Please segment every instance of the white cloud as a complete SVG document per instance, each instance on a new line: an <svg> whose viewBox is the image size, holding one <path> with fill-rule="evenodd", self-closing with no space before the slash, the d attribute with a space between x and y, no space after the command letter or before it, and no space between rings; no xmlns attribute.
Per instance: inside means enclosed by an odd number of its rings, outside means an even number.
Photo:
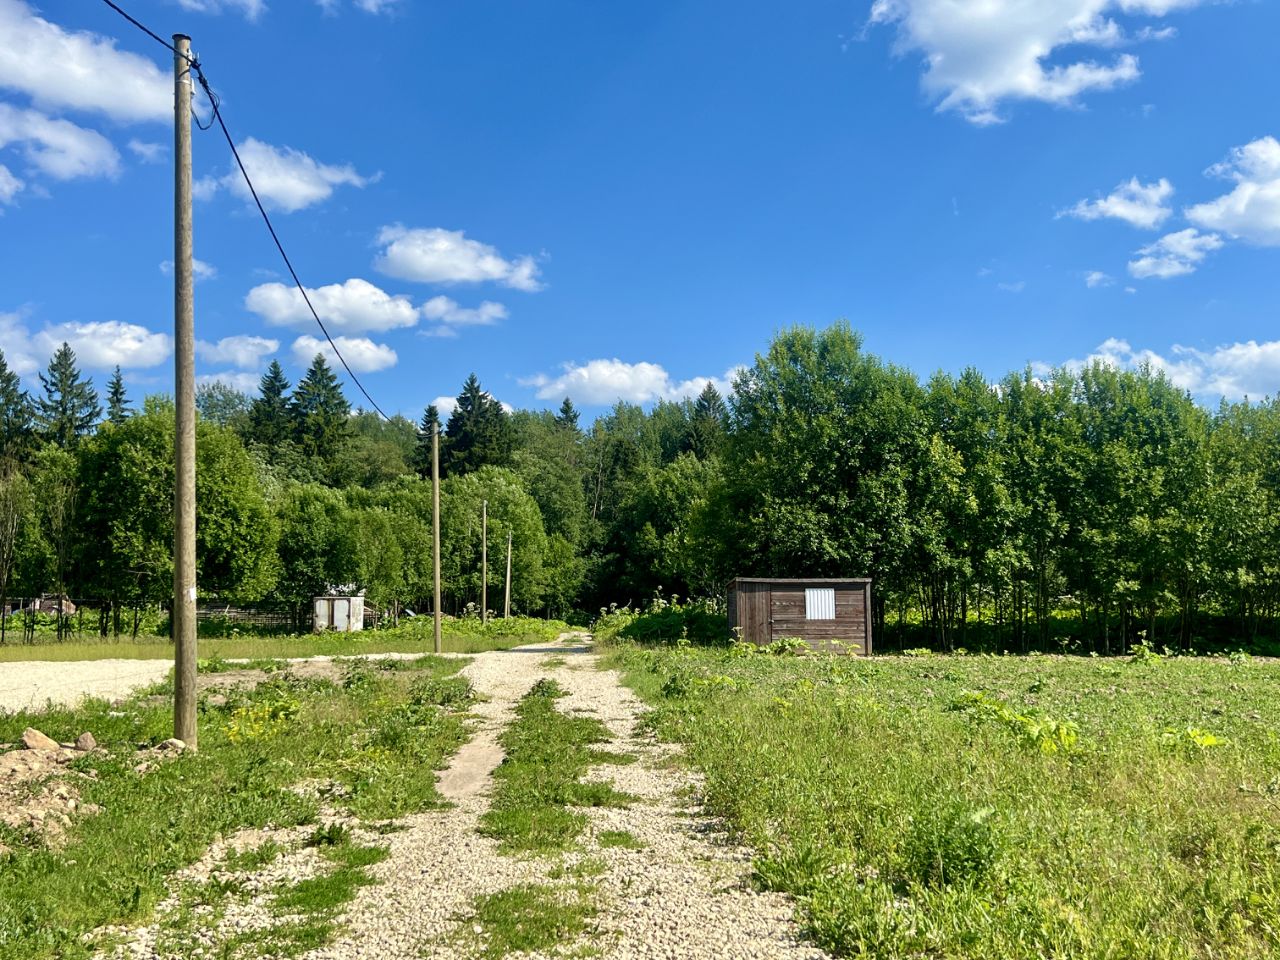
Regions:
<svg viewBox="0 0 1280 960"><path fill-rule="evenodd" d="M21 109L0 102L0 147L17 144L26 158L35 168L56 179L65 180L82 177L115 177L119 172L119 155L110 142L97 132L82 128L68 121L49 117L35 110Z"/></svg>
<svg viewBox="0 0 1280 960"><path fill-rule="evenodd" d="M1258 244L1271 246L1280 245L1280 141L1268 135L1233 150L1228 159L1210 168L1208 174L1234 180L1237 185L1231 192L1212 201L1192 206L1185 211L1190 221L1205 229L1220 230L1234 237Z"/></svg>
<svg viewBox="0 0 1280 960"><path fill-rule="evenodd" d="M421 309L423 317L429 320L438 322L446 327L473 326L491 325L508 317L508 311L504 305L491 301L484 301L476 308L464 308L451 298L440 295L432 298L425 303ZM437 328L432 335L451 335L439 333Z"/></svg>
<svg viewBox="0 0 1280 960"><path fill-rule="evenodd" d="M183 9L190 11L211 14L218 14L226 10L233 10L241 12L246 18L252 21L257 19L266 9L266 3L262 0L177 0L177 4Z"/></svg>
<svg viewBox="0 0 1280 960"><path fill-rule="evenodd" d="M1217 234L1203 234L1194 228L1189 228L1163 236L1154 243L1137 250L1136 259L1129 262L1128 268L1131 275L1140 279L1156 278L1168 279L1193 273L1209 253L1221 248L1224 243Z"/></svg>
<svg viewBox="0 0 1280 960"><path fill-rule="evenodd" d="M337 336L334 340L339 350L352 370L357 373L376 372L394 366L398 359L396 352L389 346L376 343L367 338L356 338ZM297 337L292 347L293 358L301 366L307 366L317 354L323 354L332 367L341 369L341 364L329 343L309 335Z"/></svg>
<svg viewBox="0 0 1280 960"><path fill-rule="evenodd" d="M24 0L0 0L0 86L24 92L42 109L63 108L100 112L118 121L163 121L173 117L172 80L150 59L116 49L114 40L86 32L69 32L37 15Z"/></svg>
<svg viewBox="0 0 1280 960"><path fill-rule="evenodd" d="M277 147L249 136L239 148L241 159L264 205L285 212L295 212L328 199L336 187L345 185L363 187L377 180L379 175L368 177L359 175L351 164L339 166L321 163L304 152L288 147ZM227 189L244 200L251 201L253 197L236 167L220 178L204 177L193 183L193 193L197 199L208 199L220 189Z"/></svg>
<svg viewBox="0 0 1280 960"><path fill-rule="evenodd" d="M10 369L23 377L29 377L41 368L39 359L32 351L31 335L24 321L23 315L18 312L0 312L0 348Z"/></svg>
<svg viewBox="0 0 1280 960"><path fill-rule="evenodd" d="M206 262L193 257L192 268L194 278L196 282L211 279L217 276L217 268ZM162 273L168 276L172 275L174 264L172 260L165 260L160 263L159 267Z"/></svg>
<svg viewBox="0 0 1280 960"><path fill-rule="evenodd" d="M1003 292L1016 293L1020 293L1024 291L1026 287L1026 281L1017 281L1015 282L999 282L996 287Z"/></svg>
<svg viewBox="0 0 1280 960"><path fill-rule="evenodd" d="M1109 89L1135 81L1140 75L1137 57L1127 53L1108 57L1106 63L1091 59L1049 64L1055 53L1064 47L1085 45L1108 50L1133 39L1107 14L1114 12L1160 16L1179 8L1194 6L1199 0L988 0L961 2L955 0L875 0L871 8L870 25L895 25L899 51L920 51L926 62L922 85L941 110L955 110L977 125L1001 122L1000 107L1009 100L1030 100L1070 106L1083 93Z"/></svg>
<svg viewBox="0 0 1280 960"><path fill-rule="evenodd" d="M0 203L11 203L13 199L24 187L24 182L13 174L6 166L0 164Z"/></svg>
<svg viewBox="0 0 1280 960"><path fill-rule="evenodd" d="M645 362L627 363L615 358L591 360L584 364L565 364L562 373L556 378L541 374L518 381L522 386L533 386L539 399L557 399L567 396L582 404L600 405L622 400L634 403L644 403L660 399L674 400L697 396L710 382L723 394L727 394L738 371L730 370L722 378L697 377L677 383L661 365Z"/></svg>
<svg viewBox="0 0 1280 960"><path fill-rule="evenodd" d="M457 407L457 401L456 397L448 396L438 396L431 403L436 406L442 419L447 419Z"/></svg>
<svg viewBox="0 0 1280 960"><path fill-rule="evenodd" d="M221 371L196 377L197 386L220 383L242 393L252 395L257 393L260 387L261 377L258 373L238 371Z"/></svg>
<svg viewBox="0 0 1280 960"><path fill-rule="evenodd" d="M1084 360L1069 360L1063 366L1077 371L1085 365L1097 362L1119 369L1136 369L1144 364L1164 372L1175 385L1199 396L1237 399L1247 396L1255 398L1280 395L1280 340L1260 343L1253 340L1222 345L1206 350L1174 344L1166 355L1149 349L1134 349L1126 339L1109 338ZM1048 369L1047 364L1035 364L1038 369Z"/></svg>
<svg viewBox="0 0 1280 960"><path fill-rule="evenodd" d="M48 326L36 332L31 339L31 352L35 357L48 358L65 342L69 343L83 367L108 371L117 365L123 368L144 368L159 365L169 358L173 349L170 335L153 332L140 325L118 321L72 322Z"/></svg>
<svg viewBox="0 0 1280 960"><path fill-rule="evenodd" d="M410 229L400 225L382 227L377 242L384 247L374 265L381 272L402 279L433 283L458 283L497 282L516 289L530 292L540 290L543 286L538 279L540 271L534 258L526 255L511 260L505 259L494 246L466 238L463 231L451 231L440 228Z"/></svg>
<svg viewBox="0 0 1280 960"><path fill-rule="evenodd" d="M1107 274L1101 271L1094 270L1085 274L1085 283L1088 288L1093 289L1110 286L1115 283L1114 278Z"/></svg>
<svg viewBox="0 0 1280 960"><path fill-rule="evenodd" d="M388 294L376 286L362 279L352 278L343 283L307 289L307 293L322 321L336 331L351 333L386 330L413 326L418 322L419 312L407 296ZM245 306L274 325L308 325L314 322L298 288L277 282L270 282L255 287L246 295Z"/></svg>
<svg viewBox="0 0 1280 960"><path fill-rule="evenodd" d="M400 0L354 0L354 5L359 9L367 13L374 14L386 13L390 12L399 6Z"/></svg>
<svg viewBox="0 0 1280 960"><path fill-rule="evenodd" d="M1173 213L1167 202L1175 192L1172 184L1165 178L1144 185L1135 177L1126 183L1122 183L1107 197L1089 201L1081 200L1074 207L1061 212L1058 216L1070 216L1089 221L1105 218L1121 219L1133 226L1145 229L1156 229Z"/></svg>
<svg viewBox="0 0 1280 960"><path fill-rule="evenodd" d="M264 358L278 351L280 344L278 340L249 335L236 335L223 338L215 343L197 341L196 350L201 359L212 364L229 364L243 370L252 370L259 367Z"/></svg>
<svg viewBox="0 0 1280 960"><path fill-rule="evenodd" d="M168 149L166 145L161 143L145 142L133 137L127 144L128 149L144 163L160 163L167 157Z"/></svg>

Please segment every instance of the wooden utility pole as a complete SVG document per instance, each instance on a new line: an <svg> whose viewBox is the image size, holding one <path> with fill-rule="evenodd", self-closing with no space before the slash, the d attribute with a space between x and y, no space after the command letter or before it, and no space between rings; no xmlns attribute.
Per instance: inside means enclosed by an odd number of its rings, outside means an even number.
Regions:
<svg viewBox="0 0 1280 960"><path fill-rule="evenodd" d="M488 623L487 597L487 500L483 500L482 505L482 594L481 600L482 614L482 624Z"/></svg>
<svg viewBox="0 0 1280 960"><path fill-rule="evenodd" d="M189 36L173 35L175 96L175 241L174 252L175 308L174 326L175 360L176 437L175 448L176 482L174 504L174 595L171 618L171 631L175 646L175 687L174 736L194 751L198 740L196 702L197 670L196 601L194 337L191 115L193 92Z"/></svg>
<svg viewBox="0 0 1280 960"><path fill-rule="evenodd" d="M512 534L510 530L508 536L506 566L505 591L504 600L504 619L509 619L510 615L511 587L512 555Z"/></svg>
<svg viewBox="0 0 1280 960"><path fill-rule="evenodd" d="M441 569L440 546L440 488L439 465L439 423L432 423L432 432L433 538L433 581L434 651L438 654L442 652L441 620Z"/></svg>

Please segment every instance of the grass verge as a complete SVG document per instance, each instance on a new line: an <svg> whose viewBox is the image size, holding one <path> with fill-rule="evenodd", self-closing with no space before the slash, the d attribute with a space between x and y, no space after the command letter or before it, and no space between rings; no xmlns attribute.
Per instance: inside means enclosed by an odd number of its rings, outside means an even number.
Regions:
<svg viewBox="0 0 1280 960"><path fill-rule="evenodd" d="M593 745L608 742L611 736L602 722L594 718L568 715L555 708L555 699L567 695L553 679L540 679L518 704L515 719L500 738L506 756L495 773L496 787L490 809L480 820L481 833L499 839L503 853L560 851L568 848L582 831L587 819L569 807L623 806L632 799L606 783L579 781L592 764L616 762L617 755L594 749Z"/></svg>
<svg viewBox="0 0 1280 960"><path fill-rule="evenodd" d="M622 645L608 657L653 709L649 721L661 736L687 743L687 758L706 774L706 803L757 849L756 881L795 896L807 934L837 956L988 958L1143 958L1167 960L1277 956L1280 952L1280 712L1274 664L1135 657L1132 661L1058 657L784 658L741 650L647 649Z"/></svg>
<svg viewBox="0 0 1280 960"><path fill-rule="evenodd" d="M421 617L393 628L351 634L343 633L306 634L290 636L243 636L231 638L200 638L200 656L212 659L290 658L316 656L358 656L379 653L433 653L431 618ZM37 660L58 662L106 659L173 659L173 646L166 637L142 637L137 641L80 637L74 640L60 643L40 634L35 644L10 643L0 646L0 663ZM564 622L514 616L509 620L491 620L486 626L471 620L446 620L442 630L443 653L476 653L553 640L570 629Z"/></svg>
<svg viewBox="0 0 1280 960"><path fill-rule="evenodd" d="M87 957L91 951L81 938L99 926L143 921L166 894L166 879L176 870L197 861L214 839L246 827L289 826L313 822L320 805L315 795L289 789L304 779L333 785L328 802L370 820L384 820L440 804L434 773L465 738L463 711L470 695L466 681L452 676L466 661L427 657L392 671L362 660L346 663L340 681L300 679L283 670L252 689L232 688L220 703L201 697L201 752L152 763L149 772L138 773L138 744L155 744L169 736L172 709L162 698L146 695L117 707L94 700L77 709L0 716L0 741L14 742L28 724L62 741L89 729L107 752L77 759L72 766L93 778L71 777L84 803L98 804L102 812L73 823L62 846L51 850L30 833L4 837L11 851L0 865L0 955L9 960Z"/></svg>

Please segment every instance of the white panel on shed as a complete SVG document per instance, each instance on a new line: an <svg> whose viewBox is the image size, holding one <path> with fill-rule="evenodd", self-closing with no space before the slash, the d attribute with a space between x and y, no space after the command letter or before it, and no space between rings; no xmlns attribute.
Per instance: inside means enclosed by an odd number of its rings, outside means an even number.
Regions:
<svg viewBox="0 0 1280 960"><path fill-rule="evenodd" d="M347 598L336 598L331 601L333 608L332 626L334 630L344 632L348 631L351 600Z"/></svg>
<svg viewBox="0 0 1280 960"><path fill-rule="evenodd" d="M805 588L805 607L807 620L835 620L835 588Z"/></svg>

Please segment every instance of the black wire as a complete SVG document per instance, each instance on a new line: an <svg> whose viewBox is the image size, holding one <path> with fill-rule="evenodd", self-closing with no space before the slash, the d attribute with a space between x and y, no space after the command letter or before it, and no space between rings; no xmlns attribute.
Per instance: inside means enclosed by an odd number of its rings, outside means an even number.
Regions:
<svg viewBox="0 0 1280 960"><path fill-rule="evenodd" d="M174 46L133 17L111 0L103 0L107 5L136 27L176 55L179 53ZM192 58L187 56L188 63L193 62Z"/></svg>
<svg viewBox="0 0 1280 960"><path fill-rule="evenodd" d="M209 100L213 116L208 125L200 124L199 117L195 117L197 126L202 130L210 130L215 119L225 138L240 171L274 243L315 321L352 381L377 413L388 421L392 420L377 404L352 370L323 323L282 244L244 165L236 145L221 114L219 98L212 91L198 59L191 56L184 56ZM127 13L111 0L103 0L106 4L140 30L178 56L178 51L169 43Z"/></svg>

